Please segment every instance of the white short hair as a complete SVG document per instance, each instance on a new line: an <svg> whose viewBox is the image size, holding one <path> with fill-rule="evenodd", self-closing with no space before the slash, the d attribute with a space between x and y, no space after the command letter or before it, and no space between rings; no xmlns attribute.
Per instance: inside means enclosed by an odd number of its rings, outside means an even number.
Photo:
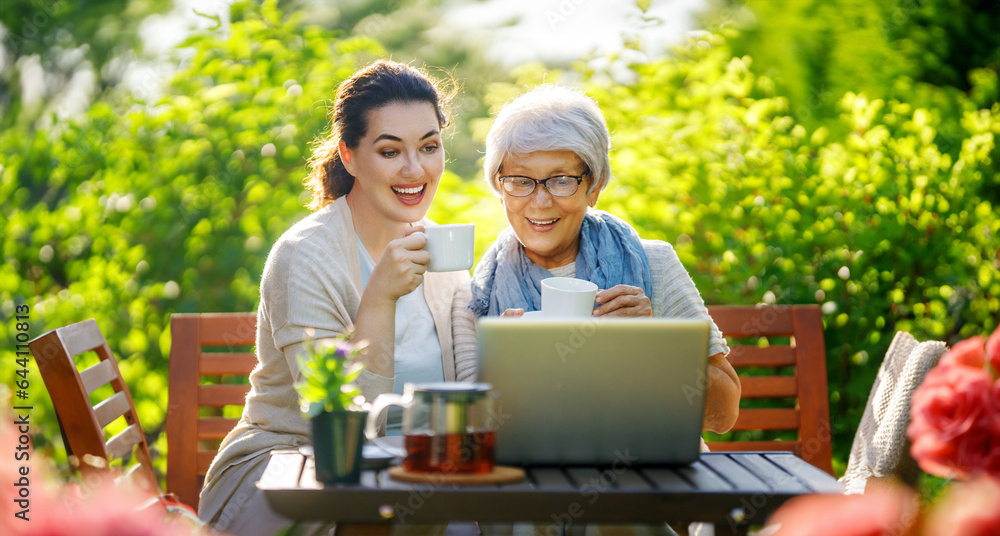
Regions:
<svg viewBox="0 0 1000 536"><path fill-rule="evenodd" d="M541 85L503 105L487 135L484 168L485 180L497 196L502 195L498 178L502 162L509 154L525 154L537 151L550 151L567 150L572 151L583 161L590 173L588 193L605 187L611 179L609 151L610 147L610 136L605 119L595 101L581 91L565 87L546 84Z"/></svg>

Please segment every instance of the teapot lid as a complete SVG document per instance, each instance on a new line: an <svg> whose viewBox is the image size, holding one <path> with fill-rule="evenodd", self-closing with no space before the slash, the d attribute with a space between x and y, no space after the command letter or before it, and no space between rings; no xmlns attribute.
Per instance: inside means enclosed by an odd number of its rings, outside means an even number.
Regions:
<svg viewBox="0 0 1000 536"><path fill-rule="evenodd" d="M454 396L456 399L464 396L475 398L485 396L492 388L491 384L487 383L457 382L432 382L428 383L407 383L404 387L404 391L411 390L414 394L427 395L443 395L447 398Z"/></svg>

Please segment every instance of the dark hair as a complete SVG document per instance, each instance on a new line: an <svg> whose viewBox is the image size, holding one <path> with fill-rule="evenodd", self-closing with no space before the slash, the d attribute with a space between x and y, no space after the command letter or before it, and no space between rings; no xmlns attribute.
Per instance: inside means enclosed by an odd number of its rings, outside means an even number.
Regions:
<svg viewBox="0 0 1000 536"><path fill-rule="evenodd" d="M334 105L330 111L331 130L328 135L315 141L315 148L309 162L310 172L303 184L314 193L308 208L318 210L351 191L355 179L344 167L339 151L339 144L342 139L348 147L355 148L366 133L368 117L372 111L393 103L427 102L435 107L441 129L450 123L446 105L452 95L443 95L436 81L421 70L394 61L381 59L358 71L339 86Z"/></svg>

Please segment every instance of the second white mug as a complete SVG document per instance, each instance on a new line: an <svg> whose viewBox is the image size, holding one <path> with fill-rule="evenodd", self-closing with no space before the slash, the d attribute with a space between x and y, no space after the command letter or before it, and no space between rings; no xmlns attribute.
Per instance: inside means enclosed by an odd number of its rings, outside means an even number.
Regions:
<svg viewBox="0 0 1000 536"><path fill-rule="evenodd" d="M592 316L598 288L596 284L586 280L563 277L553 277L541 280L541 292L542 312L544 317L562 317L583 318Z"/></svg>

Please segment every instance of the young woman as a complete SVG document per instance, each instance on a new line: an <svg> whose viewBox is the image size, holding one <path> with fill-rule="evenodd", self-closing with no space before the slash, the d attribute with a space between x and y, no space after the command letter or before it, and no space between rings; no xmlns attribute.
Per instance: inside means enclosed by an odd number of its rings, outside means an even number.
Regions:
<svg viewBox="0 0 1000 536"><path fill-rule="evenodd" d="M255 488L271 450L297 447L310 443L309 423L301 416L294 384L299 379L298 358L307 342L351 332L352 340L369 342L363 370L357 384L368 401L385 392L401 392L404 382L471 380L474 370L475 350L454 351L452 335L452 308L464 309L469 298L452 303L458 288L468 288L469 276L464 272L424 273L429 257L421 231L445 165L442 131L447 125L446 99L427 74L395 62L380 60L354 74L339 87L332 115L331 133L317 144L306 185L313 191L312 214L285 232L270 251L262 277L256 346L259 363L250 377L251 388L240 423L227 436L209 470L201 496L200 517L217 529L236 535L271 535L290 523L271 510L263 494ZM400 423L390 415L388 425L390 432Z"/></svg>

